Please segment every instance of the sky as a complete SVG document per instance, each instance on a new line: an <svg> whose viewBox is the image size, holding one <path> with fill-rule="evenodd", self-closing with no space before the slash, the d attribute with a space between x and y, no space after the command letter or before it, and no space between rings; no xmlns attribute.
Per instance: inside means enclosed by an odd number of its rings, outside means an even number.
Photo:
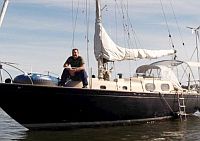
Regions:
<svg viewBox="0 0 200 141"><path fill-rule="evenodd" d="M63 64L67 58L71 55L71 48L78 48L86 63L87 70L92 73L96 74L97 70L97 63L94 56L93 51L94 21L95 23L95 0L12 0L10 1L1 29L0 27L0 61L17 63L20 68L28 72L32 72L47 73L48 71L56 74L61 75L63 68ZM130 19L128 28L137 40L134 48L159 49L172 49L172 43L177 51L178 59L190 60L189 59L195 48L195 36L190 29L186 28L187 26L197 28L200 24L200 1L194 0L110 0L102 0L101 3L103 8L102 10L103 24L108 33L115 42L121 46L126 46L123 26L123 16L128 17ZM135 69L135 67L130 67L130 62L117 62L119 67L118 71L122 73L129 69ZM131 63L138 65L149 62L146 60L139 61L133 61ZM3 0L0 0L0 7L3 3ZM122 5L126 10L122 11ZM172 35L171 39L167 36Z"/></svg>

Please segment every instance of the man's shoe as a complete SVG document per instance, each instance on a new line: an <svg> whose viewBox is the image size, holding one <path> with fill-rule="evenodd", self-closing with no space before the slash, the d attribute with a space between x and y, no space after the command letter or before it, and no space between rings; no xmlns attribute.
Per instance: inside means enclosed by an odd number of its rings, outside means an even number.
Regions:
<svg viewBox="0 0 200 141"><path fill-rule="evenodd" d="M85 85L81 88L87 88L87 85Z"/></svg>
<svg viewBox="0 0 200 141"><path fill-rule="evenodd" d="M63 83L62 82L58 82L58 86L63 86Z"/></svg>

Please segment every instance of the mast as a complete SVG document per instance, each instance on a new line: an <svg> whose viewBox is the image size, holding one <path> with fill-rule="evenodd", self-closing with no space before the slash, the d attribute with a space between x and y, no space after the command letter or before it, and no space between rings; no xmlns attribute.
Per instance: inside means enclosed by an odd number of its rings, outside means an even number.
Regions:
<svg viewBox="0 0 200 141"><path fill-rule="evenodd" d="M197 57L197 61L199 62L200 61L199 54L199 48L198 44L199 38L199 31L198 31L200 27L198 27L195 31L196 39L196 43ZM199 87L200 85L200 67L198 67L199 82L198 80L199 83Z"/></svg>
<svg viewBox="0 0 200 141"><path fill-rule="evenodd" d="M5 15L9 2L9 0L4 0L3 6L1 10L0 17L0 28L1 26Z"/></svg>
<svg viewBox="0 0 200 141"><path fill-rule="evenodd" d="M101 22L101 13L100 4L100 0L96 0L96 16L95 25L95 32L98 33L98 31L96 31L97 29L98 30L97 26L98 26L102 27L100 26ZM103 57L101 56L100 56L97 61L98 61L98 77L99 79L103 79L104 69ZM103 36L99 35L101 39L101 37ZM100 33L101 35L101 32ZM102 47L102 44L101 45Z"/></svg>

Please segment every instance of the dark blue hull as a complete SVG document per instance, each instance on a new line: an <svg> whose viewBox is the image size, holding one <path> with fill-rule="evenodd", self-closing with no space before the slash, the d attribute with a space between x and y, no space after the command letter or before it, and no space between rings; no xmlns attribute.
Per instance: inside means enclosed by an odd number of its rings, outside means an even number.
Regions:
<svg viewBox="0 0 200 141"><path fill-rule="evenodd" d="M174 117L179 110L179 108L176 94L169 94L149 93L123 92L116 91L100 90L76 88L54 87L19 84L2 84L0 86L0 105L3 110L14 119L21 124L30 129L52 129L78 127L108 125L130 123L136 121L143 121L160 119ZM189 114L194 113L200 106L200 97L196 94L190 94L183 96L185 97L186 113Z"/></svg>

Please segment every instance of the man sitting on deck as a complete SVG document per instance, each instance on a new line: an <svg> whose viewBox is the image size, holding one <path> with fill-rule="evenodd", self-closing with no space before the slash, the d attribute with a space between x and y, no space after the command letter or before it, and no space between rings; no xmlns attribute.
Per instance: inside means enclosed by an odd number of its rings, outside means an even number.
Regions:
<svg viewBox="0 0 200 141"><path fill-rule="evenodd" d="M84 61L82 57L78 55L80 54L79 53L78 48L77 50L76 48L72 50L72 56L69 57L66 61L63 66L64 68L63 72L61 76L61 80L59 84L60 86L64 86L68 78L73 79L71 80L77 81L81 80L83 84L83 88L87 88L88 83L87 78L88 77L84 67Z"/></svg>

